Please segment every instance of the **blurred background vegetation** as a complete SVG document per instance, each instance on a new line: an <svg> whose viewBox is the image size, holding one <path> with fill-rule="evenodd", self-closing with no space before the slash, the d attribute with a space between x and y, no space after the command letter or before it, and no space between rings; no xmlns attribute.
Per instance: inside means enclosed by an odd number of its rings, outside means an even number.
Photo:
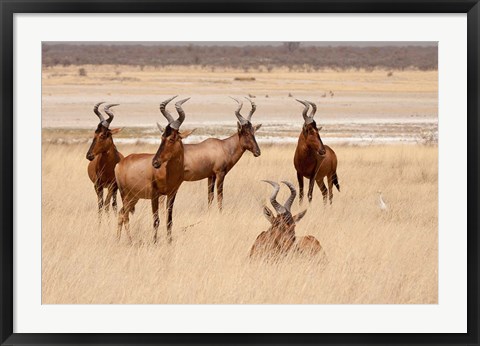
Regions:
<svg viewBox="0 0 480 346"><path fill-rule="evenodd" d="M360 69L371 70L378 69L401 70L409 69L420 70L437 70L438 62L437 45L431 43L424 45L410 43L383 46L373 43L331 45L295 42L271 43L240 43L236 45L226 42L207 43L203 44L194 43L118 43L108 42L86 43L61 43L47 42L42 45L44 67L79 65L133 65L142 69L146 66L160 67L165 66L189 66L196 65L209 68L214 72L216 68L240 68L246 72L253 70L271 72L278 68L288 68L295 71L305 71L309 72L324 69L342 70L351 69Z"/></svg>

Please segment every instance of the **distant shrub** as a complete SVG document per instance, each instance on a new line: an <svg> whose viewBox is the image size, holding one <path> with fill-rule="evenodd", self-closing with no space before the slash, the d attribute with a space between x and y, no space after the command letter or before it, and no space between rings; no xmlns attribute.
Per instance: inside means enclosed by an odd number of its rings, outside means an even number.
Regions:
<svg viewBox="0 0 480 346"><path fill-rule="evenodd" d="M436 70L438 66L438 50L436 46L395 46L373 47L341 46L305 46L297 42L286 42L282 45L276 46L269 45L235 46L202 46L198 45L172 46L164 45L160 46L136 45L111 45L107 43L102 45L48 44L42 44L42 61L44 66L65 65L90 65L107 64L116 66L125 65L144 66L151 66L158 68L171 65L176 66L189 66L193 65L220 68L231 68L242 69L247 71L258 70L262 67L270 72L275 68L288 68L292 71L317 71L323 69L341 70L350 69L369 71L376 69L385 69L391 72L395 70L402 70L410 68L421 70Z"/></svg>
<svg viewBox="0 0 480 346"><path fill-rule="evenodd" d="M235 77L234 80L237 81L254 81L256 80L255 77Z"/></svg>
<svg viewBox="0 0 480 346"><path fill-rule="evenodd" d="M87 70L86 72L85 68L80 68L78 71L79 76L83 77L87 76Z"/></svg>
<svg viewBox="0 0 480 346"><path fill-rule="evenodd" d="M293 52L298 49L300 48L300 42L284 42L283 45L288 51L289 52Z"/></svg>

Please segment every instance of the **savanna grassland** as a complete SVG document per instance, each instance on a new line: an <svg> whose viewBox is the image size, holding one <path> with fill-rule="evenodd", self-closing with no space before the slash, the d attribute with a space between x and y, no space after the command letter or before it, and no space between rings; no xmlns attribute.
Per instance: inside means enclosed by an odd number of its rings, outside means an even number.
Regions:
<svg viewBox="0 0 480 346"><path fill-rule="evenodd" d="M42 86L42 304L153 304L336 304L434 304L438 302L438 128L438 79L436 47L425 48L405 47L387 48L309 47L303 44L287 43L279 47L223 47L115 45L43 45ZM150 201L140 200L130 221L133 244L129 244L124 232L120 241L116 239L117 220L113 212L98 219L96 194L87 174L88 161L85 156L99 120L91 110L96 102L119 103L111 128L124 128L114 139L122 154L156 152L161 138L154 123L166 124L158 109L159 103L176 94L192 98L184 106L186 118L181 130L198 129L187 141L194 143L208 137L225 138L236 130L235 103L229 96L244 99L243 114L247 115L251 105L242 97L250 95L258 106L251 123L264 125L255 135L262 151L257 159L248 151L226 176L224 188L224 209L221 214L215 206L207 209L207 181L183 183L176 198L173 215L173 244L167 244L165 221L161 216L159 243L153 245L153 224ZM333 205L324 206L319 188L315 186L313 204L300 206L296 199L291 210L295 214L308 207L307 215L297 224L296 235L313 235L322 243L329 263L290 256L276 264L249 261L248 253L258 234L270 227L261 210L273 190L263 179L292 181L298 187L293 161L296 140L303 124L302 107L294 98L311 100L318 105L316 119L324 143L331 146L338 156L338 174L341 192L334 190ZM378 205L380 189L389 209L383 212ZM282 202L288 197L288 189L283 186L278 199Z"/></svg>
<svg viewBox="0 0 480 346"><path fill-rule="evenodd" d="M262 155L256 159L248 151L226 177L224 209L222 214L215 208L207 209L207 181L182 183L174 208L173 244L167 245L164 217L160 220L160 242L154 245L150 201L140 201L131 220L132 246L128 243L124 233L120 242L116 240L116 216L111 215L98 222L94 189L87 175L86 143L75 145L43 143L42 152L42 304L66 303L190 303L254 303L438 303L438 194L437 175L438 150L437 145L333 146L339 158L338 174L342 192L334 191L333 205L324 207L319 189L315 187L313 204L300 207L297 198L292 208L294 214L308 206L308 213L296 226L297 235L314 235L321 243L328 257L327 265L290 256L276 265L249 261L248 252L257 235L268 228L269 224L262 214L262 205L267 202L272 188L259 180L266 179L296 181L292 160L295 145L262 145ZM157 145L116 145L123 154L156 151ZM385 213L378 208L378 190L382 191L389 208ZM287 199L287 188L282 188L278 200Z"/></svg>

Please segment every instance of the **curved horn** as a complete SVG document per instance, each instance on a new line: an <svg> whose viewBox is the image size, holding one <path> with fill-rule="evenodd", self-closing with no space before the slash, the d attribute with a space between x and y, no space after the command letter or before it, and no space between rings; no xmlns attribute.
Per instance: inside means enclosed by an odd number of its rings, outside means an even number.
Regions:
<svg viewBox="0 0 480 346"><path fill-rule="evenodd" d="M244 103L235 98L231 97L234 100L239 104L238 108L236 109L235 114L237 118L241 125L243 125L247 124L248 121L240 114L240 111Z"/></svg>
<svg viewBox="0 0 480 346"><path fill-rule="evenodd" d="M159 107L161 112L167 120L169 124L173 122L174 120L172 116L166 109L166 105L171 101L179 95L176 95L162 102Z"/></svg>
<svg viewBox="0 0 480 346"><path fill-rule="evenodd" d="M309 123L313 122L313 119L308 116L307 113L309 108L309 104L307 102L297 99L296 100L296 101L304 105L305 107L302 113L304 120L305 124L309 124Z"/></svg>
<svg viewBox="0 0 480 346"><path fill-rule="evenodd" d="M305 101L308 102L312 107L312 111L309 116L309 117L313 119L314 116L317 110L317 108L316 104L310 101Z"/></svg>
<svg viewBox="0 0 480 346"><path fill-rule="evenodd" d="M104 102L100 102L96 104L93 109L94 112L98 117L102 123L106 121L105 120L103 116L98 109L101 104L106 103Z"/></svg>
<svg viewBox="0 0 480 346"><path fill-rule="evenodd" d="M271 196L270 197L270 201L272 205L278 214L282 214L286 211L285 207L280 204L280 203L276 201L276 197L280 189L280 187L278 183L272 181L266 180L261 180L268 183L274 187L274 190Z"/></svg>
<svg viewBox="0 0 480 346"><path fill-rule="evenodd" d="M178 114L179 114L179 116L174 122L170 123L170 127L178 131L181 125L185 119L185 113L181 106L184 103L190 99L190 97L176 102L175 106Z"/></svg>
<svg viewBox="0 0 480 346"><path fill-rule="evenodd" d="M120 104L109 104L104 106L104 112L110 117L105 121L108 123L107 128L111 123L114 117L114 115L110 110L111 107L117 106Z"/></svg>
<svg viewBox="0 0 480 346"><path fill-rule="evenodd" d="M296 190L294 186L294 185L289 182L285 181L282 181L282 183L286 185L290 190L291 194L284 204L285 209L289 212L290 212L291 207L296 196Z"/></svg>
<svg viewBox="0 0 480 346"><path fill-rule="evenodd" d="M250 98L246 97L245 98L250 102L251 106L251 110L247 118L248 121L251 121L251 118L253 114L256 110L256 105Z"/></svg>

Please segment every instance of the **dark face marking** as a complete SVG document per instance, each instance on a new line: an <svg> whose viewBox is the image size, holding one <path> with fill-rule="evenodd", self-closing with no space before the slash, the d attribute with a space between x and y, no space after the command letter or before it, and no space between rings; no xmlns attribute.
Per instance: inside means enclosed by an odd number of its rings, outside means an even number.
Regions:
<svg viewBox="0 0 480 346"><path fill-rule="evenodd" d="M112 144L113 144L111 131L103 126L104 125L99 124L95 130L93 140L91 145L85 157L90 161L94 159L96 155L108 151Z"/></svg>
<svg viewBox="0 0 480 346"><path fill-rule="evenodd" d="M240 139L240 143L243 149L250 151L256 157L260 156L261 152L259 147L256 141L255 134L255 130L251 123L247 122L244 126L238 123L238 131Z"/></svg>
<svg viewBox="0 0 480 346"><path fill-rule="evenodd" d="M283 229L288 228L295 225L292 215L290 212L286 211L285 213L277 215L273 221L272 226L278 228Z"/></svg>
<svg viewBox="0 0 480 346"><path fill-rule="evenodd" d="M293 244L295 240L295 223L290 212L285 212L285 213L277 215L273 221L270 229L273 233L274 237L274 246L277 250L281 252L288 251Z"/></svg>
<svg viewBox="0 0 480 346"><path fill-rule="evenodd" d="M303 134L305 138L306 143L309 148L320 155L320 156L324 156L326 152L325 148L321 139L319 135L319 131L318 129L315 121L311 122L313 123L308 124L304 124L303 129Z"/></svg>
<svg viewBox="0 0 480 346"><path fill-rule="evenodd" d="M152 164L154 168L158 169L164 161L165 162L171 159L175 150L177 144L182 141L177 129L172 129L169 124L165 129L164 133L162 135L162 140L160 145L155 155L152 160Z"/></svg>

